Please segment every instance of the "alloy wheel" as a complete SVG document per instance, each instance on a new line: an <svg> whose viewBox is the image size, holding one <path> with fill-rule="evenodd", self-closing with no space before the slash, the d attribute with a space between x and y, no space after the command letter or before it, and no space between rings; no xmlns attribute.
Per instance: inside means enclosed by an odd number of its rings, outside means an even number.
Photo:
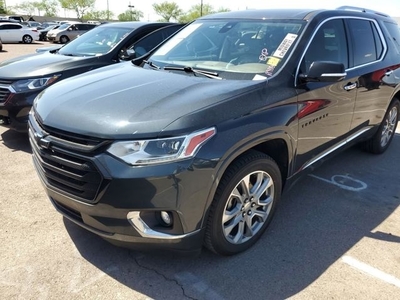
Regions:
<svg viewBox="0 0 400 300"><path fill-rule="evenodd" d="M398 119L398 110L397 106L392 107L392 108L384 121L384 125L382 130L381 141L381 146L384 147L387 145L391 138L394 133Z"/></svg>
<svg viewBox="0 0 400 300"><path fill-rule="evenodd" d="M226 203L222 218L222 228L226 239L233 244L239 244L244 243L256 235L263 226L267 219L273 204L274 198L274 184L270 175L263 171L255 171L244 177L231 192Z"/></svg>

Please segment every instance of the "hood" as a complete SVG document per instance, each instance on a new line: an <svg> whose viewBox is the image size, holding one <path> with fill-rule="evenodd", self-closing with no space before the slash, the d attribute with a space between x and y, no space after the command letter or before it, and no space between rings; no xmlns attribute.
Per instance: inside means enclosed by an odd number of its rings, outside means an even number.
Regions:
<svg viewBox="0 0 400 300"><path fill-rule="evenodd" d="M61 72L80 63L76 62L88 61L97 58L93 57L86 57L70 56L48 53L38 53L36 54L23 56L8 60L0 63L0 78L5 79L19 79L43 76Z"/></svg>
<svg viewBox="0 0 400 300"><path fill-rule="evenodd" d="M44 90L37 98L34 104L34 109L39 119L44 125L66 131L95 137L115 139L149 138L156 137L170 124L183 117L213 106L217 103L236 97L238 90L254 90L256 85L262 83L251 81L241 81L219 80L190 75L171 73L166 71L145 69L135 66L127 62L106 67L64 80ZM188 118L190 122L180 122L182 128L175 129L176 133L196 129L205 118ZM211 126L216 124L208 124L204 126Z"/></svg>

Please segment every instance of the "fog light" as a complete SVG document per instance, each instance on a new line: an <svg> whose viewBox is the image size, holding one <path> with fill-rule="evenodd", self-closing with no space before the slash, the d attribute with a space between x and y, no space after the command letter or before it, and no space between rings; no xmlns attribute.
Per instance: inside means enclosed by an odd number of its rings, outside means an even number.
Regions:
<svg viewBox="0 0 400 300"><path fill-rule="evenodd" d="M161 220L163 224L161 225L168 226L172 226L173 221L172 214L169 212L165 211L161 211L160 214Z"/></svg>

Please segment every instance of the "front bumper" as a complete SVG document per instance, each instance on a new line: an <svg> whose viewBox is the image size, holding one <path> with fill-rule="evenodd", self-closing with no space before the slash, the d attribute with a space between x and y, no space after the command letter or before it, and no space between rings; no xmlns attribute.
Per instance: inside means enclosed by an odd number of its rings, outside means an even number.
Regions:
<svg viewBox="0 0 400 300"><path fill-rule="evenodd" d="M51 37L47 36L48 41L55 43L59 41L59 38L56 36L49 36Z"/></svg>
<svg viewBox="0 0 400 300"><path fill-rule="evenodd" d="M22 132L28 132L27 122L28 123L29 112L32 106L33 102L35 98L41 91L34 91L36 92L24 93L11 93L2 101L0 101L0 123L1 125L14 130Z"/></svg>
<svg viewBox="0 0 400 300"><path fill-rule="evenodd" d="M40 129L33 115L30 115L30 141L32 146L34 165L52 203L60 213L77 224L115 244L136 249L165 249L181 251L198 251L203 245L203 221L207 207L210 189L213 184L215 169L215 162L196 161L196 159L154 166L132 167L110 155L101 147L92 153L80 153L63 148L59 143L59 136L53 140L53 135ZM162 226L157 217L161 211L170 212L174 221L171 227ZM91 187L93 193L86 193L85 186Z"/></svg>

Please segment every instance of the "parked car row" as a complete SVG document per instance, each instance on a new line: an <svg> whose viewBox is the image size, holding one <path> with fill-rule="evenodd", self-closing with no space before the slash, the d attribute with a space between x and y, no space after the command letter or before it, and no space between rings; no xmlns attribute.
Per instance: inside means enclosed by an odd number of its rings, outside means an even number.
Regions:
<svg viewBox="0 0 400 300"><path fill-rule="evenodd" d="M14 20L0 20L0 37L2 37L4 42L8 42L13 43L17 42L30 43L37 40L42 41L51 41L55 43L59 43L64 44L74 39L78 36L99 25L97 24L76 22L72 21L67 21L62 24L47 22L49 23L41 23L32 21L28 21L19 23Z"/></svg>
<svg viewBox="0 0 400 300"><path fill-rule="evenodd" d="M45 49L44 53L39 52L26 57L16 58L0 63L0 111L0 122L15 130L27 131L28 114L34 99L42 90L55 83L67 78L101 67L123 61L128 61L149 51L184 25L182 24L165 23L155 22L119 22L100 25L67 44ZM71 24L63 24L67 27Z"/></svg>
<svg viewBox="0 0 400 300"><path fill-rule="evenodd" d="M389 16L362 8L342 7L334 10L259 10L227 12L204 16L179 30L179 25L139 23L123 23L101 25L57 49L0 64L0 114L3 122L16 129L25 129L27 118L34 165L52 204L63 216L114 244L139 249L153 247L178 251L199 251L203 246L220 255L235 255L254 245L270 224L284 190L290 188L298 179L330 156L354 144L359 144L368 152L379 154L387 150L395 134L400 111L400 32L397 23ZM137 40L135 30L149 32L161 28Z"/></svg>

